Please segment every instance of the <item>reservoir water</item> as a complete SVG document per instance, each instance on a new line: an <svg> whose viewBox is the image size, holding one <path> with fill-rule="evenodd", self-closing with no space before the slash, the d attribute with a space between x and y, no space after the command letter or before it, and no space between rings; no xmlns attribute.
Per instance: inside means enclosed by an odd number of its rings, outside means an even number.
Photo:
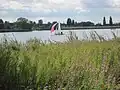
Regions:
<svg viewBox="0 0 120 90"><path fill-rule="evenodd" d="M90 30L90 29L88 30L63 30L63 33L65 33L65 35L51 35L50 31L49 30L43 31L39 31L25 32L14 32L0 33L0 38L3 38L4 35L7 36L8 39L13 38L11 39L15 39L15 37L17 41L26 42L26 40L28 40L34 38L41 39L43 41L48 41L50 38L50 40L59 41L63 41L67 40L67 36L69 35L69 31L71 31L75 33L78 37L80 40L85 39L87 35L88 39L90 36L90 32L92 32L96 31L99 35L104 37L106 39L112 39L114 37L112 33L110 32L113 31L116 35L116 36L120 37L120 29L113 29L115 30L107 29L96 29Z"/></svg>

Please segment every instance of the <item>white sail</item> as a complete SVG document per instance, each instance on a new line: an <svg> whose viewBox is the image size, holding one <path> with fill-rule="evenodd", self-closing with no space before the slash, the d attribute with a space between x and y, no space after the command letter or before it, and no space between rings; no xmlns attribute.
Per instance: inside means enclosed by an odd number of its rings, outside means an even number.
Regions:
<svg viewBox="0 0 120 90"><path fill-rule="evenodd" d="M61 29L60 24L59 22L55 31L56 34L60 34L61 33Z"/></svg>
<svg viewBox="0 0 120 90"><path fill-rule="evenodd" d="M61 27L59 22L58 25L58 32L61 33Z"/></svg>
<svg viewBox="0 0 120 90"><path fill-rule="evenodd" d="M63 35L62 31L61 30L61 26L60 22L59 22L55 31L55 35Z"/></svg>

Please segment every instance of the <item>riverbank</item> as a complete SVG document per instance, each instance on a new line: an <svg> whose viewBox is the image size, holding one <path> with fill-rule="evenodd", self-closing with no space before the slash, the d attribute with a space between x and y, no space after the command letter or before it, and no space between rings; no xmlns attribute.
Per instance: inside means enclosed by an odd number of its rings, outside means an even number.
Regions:
<svg viewBox="0 0 120 90"><path fill-rule="evenodd" d="M68 30L72 30L70 29L74 30L75 28L75 30L78 29L85 29L83 30L88 29L120 29L120 26L84 26L82 27L65 27L62 29Z"/></svg>
<svg viewBox="0 0 120 90"><path fill-rule="evenodd" d="M83 27L61 27L62 30L88 30L91 29L89 30L94 29L120 29L120 26L85 26ZM35 30L29 29L0 29L0 33L9 32L30 32ZM50 26L49 28L45 27L47 28L34 29L37 31L39 31L50 30Z"/></svg>
<svg viewBox="0 0 120 90"><path fill-rule="evenodd" d="M77 27L79 26L75 27L69 26L71 27L61 27L62 30L83 30L96 29L120 29L120 26L81 26ZM50 28L43 28L41 29L37 29L40 30L50 30Z"/></svg>
<svg viewBox="0 0 120 90"><path fill-rule="evenodd" d="M29 29L0 29L0 33L9 32L31 32L33 30Z"/></svg>
<svg viewBox="0 0 120 90"><path fill-rule="evenodd" d="M46 87L46 90L57 90L58 88L62 88L59 90L99 90L119 90L120 88L120 39L116 38L112 40L108 41L102 40L104 41L98 42L97 40L87 41L80 41L76 39L72 39L72 37L70 37L68 42L64 43L52 43L46 44L36 39L29 40L29 41L23 44L16 41L14 41L8 42L5 38L4 40L0 42L0 75L1 73L0 80L0 89L3 90L10 90L12 87L12 90L18 90L18 89L22 90L26 89L39 90L44 90Z"/></svg>

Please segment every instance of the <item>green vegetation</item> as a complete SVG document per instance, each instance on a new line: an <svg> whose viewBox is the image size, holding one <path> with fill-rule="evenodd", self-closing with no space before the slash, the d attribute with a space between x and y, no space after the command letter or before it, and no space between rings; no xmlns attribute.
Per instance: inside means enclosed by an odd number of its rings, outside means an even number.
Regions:
<svg viewBox="0 0 120 90"><path fill-rule="evenodd" d="M0 32L5 32L14 31L18 32L21 31L19 32L23 31L22 32L26 31L39 30L50 30L51 26L56 22L58 21L52 21L52 22L50 21L46 23L41 19L38 20L38 22L32 21L28 19L23 17L19 17L15 22L5 21L4 22L1 18L0 21ZM91 27L95 27L96 29L96 26L101 26L102 29L102 26L120 26L120 22L114 22L113 18L111 17L113 16L110 16L109 21L109 23L105 23L107 22L105 17L102 18L104 19L100 21L97 23L94 22L89 20L87 21L77 21L73 19L69 18L68 17L65 23L62 23L61 21L61 28L63 29L67 29L65 28L71 29L73 26L75 30L76 27L86 27L90 26ZM102 21L103 23L104 24L99 23ZM104 28L105 30L105 27Z"/></svg>
<svg viewBox="0 0 120 90"><path fill-rule="evenodd" d="M112 26L113 24L112 17L110 16L109 24Z"/></svg>
<svg viewBox="0 0 120 90"><path fill-rule="evenodd" d="M103 40L105 39L100 39L100 42L96 40L92 40L92 41L85 40L81 41L77 40L77 36L73 37L71 32L71 36L67 39L70 39L66 42L64 43L57 43L59 42L46 44L39 40L35 39L30 40L25 43L19 43L16 41L10 41L10 42L5 39L0 42L0 89L3 90L59 90L71 90L119 90L120 88L120 39L116 38L113 38L115 39L108 41Z"/></svg>
<svg viewBox="0 0 120 90"><path fill-rule="evenodd" d="M106 23L106 20L104 16L103 20L103 24L105 27Z"/></svg>

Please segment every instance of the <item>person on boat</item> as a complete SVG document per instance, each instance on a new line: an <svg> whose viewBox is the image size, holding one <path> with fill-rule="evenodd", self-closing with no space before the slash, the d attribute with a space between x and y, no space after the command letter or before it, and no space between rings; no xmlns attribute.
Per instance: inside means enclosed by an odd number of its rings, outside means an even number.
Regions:
<svg viewBox="0 0 120 90"><path fill-rule="evenodd" d="M61 32L61 35L63 35L63 32Z"/></svg>

